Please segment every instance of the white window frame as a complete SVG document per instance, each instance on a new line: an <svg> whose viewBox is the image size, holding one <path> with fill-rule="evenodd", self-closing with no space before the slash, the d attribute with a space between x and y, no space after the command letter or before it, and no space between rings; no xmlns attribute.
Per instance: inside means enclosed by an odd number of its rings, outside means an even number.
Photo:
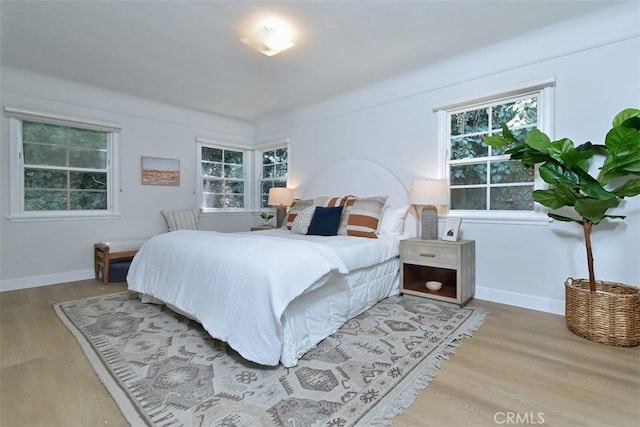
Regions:
<svg viewBox="0 0 640 427"><path fill-rule="evenodd" d="M261 194L263 177L262 174L263 170L262 166L263 152L274 150L280 148L287 148L287 177L285 181L287 187L289 183L290 161L291 157L291 146L290 141L287 137L286 139L280 140L257 146L255 150L255 163L256 185L254 203L258 212L266 212L273 211L274 208L264 207L261 206Z"/></svg>
<svg viewBox="0 0 640 427"><path fill-rule="evenodd" d="M120 181L118 164L119 154L119 135L121 127L117 124L76 117L65 116L39 111L29 110L7 106L4 111L9 121L9 148L10 214L8 219L15 222L26 221L77 220L114 218L119 216L119 199ZM24 211L24 161L22 139L22 121L37 122L93 130L108 132L107 145L107 209L103 210L35 211Z"/></svg>
<svg viewBox="0 0 640 427"><path fill-rule="evenodd" d="M197 146L197 168L196 172L197 180L198 204L203 213L220 213L249 212L253 211L254 189L252 184L254 175L252 165L254 161L253 158L253 149L244 145L236 144L229 142L199 137L196 138ZM226 150L242 151L244 154L244 208L212 208L204 206L204 195L202 171L202 147L208 147Z"/></svg>
<svg viewBox="0 0 640 427"><path fill-rule="evenodd" d="M433 111L437 113L438 127L438 145L439 159L441 159L440 169L443 173L443 179L450 183L449 169L450 153L450 125L449 121L450 113L481 107L485 105L506 102L512 98L530 95L536 95L538 99L538 108L539 114L537 128L553 138L554 96L555 78L547 78L485 93L437 104L433 107ZM551 221L547 215L548 209L535 202L533 211L448 210L448 215L462 218L465 222L490 223L516 223L546 225ZM534 178L534 189L543 189L548 185L541 179L536 167Z"/></svg>

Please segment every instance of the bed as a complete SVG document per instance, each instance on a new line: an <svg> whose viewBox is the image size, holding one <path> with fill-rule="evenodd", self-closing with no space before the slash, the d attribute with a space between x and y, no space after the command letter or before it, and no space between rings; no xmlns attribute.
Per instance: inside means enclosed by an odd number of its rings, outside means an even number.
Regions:
<svg viewBox="0 0 640 427"><path fill-rule="evenodd" d="M368 161L349 160L335 163L324 169L305 185L296 190L303 200L322 200L323 196L332 197L355 196L363 200L383 195L387 196L382 221L385 227L376 238L357 237L353 235L323 236L297 234L286 228L252 232L222 233L207 231L181 230L156 236L145 243L132 262L127 279L130 289L139 293L143 302L163 303L172 309L201 323L211 336L226 342L245 359L263 365L295 366L299 358L350 319L366 310L382 299L399 293L399 240L416 235L416 219L413 210L409 208L407 191L400 181L384 167ZM392 215L396 224L392 232L388 226Z"/></svg>

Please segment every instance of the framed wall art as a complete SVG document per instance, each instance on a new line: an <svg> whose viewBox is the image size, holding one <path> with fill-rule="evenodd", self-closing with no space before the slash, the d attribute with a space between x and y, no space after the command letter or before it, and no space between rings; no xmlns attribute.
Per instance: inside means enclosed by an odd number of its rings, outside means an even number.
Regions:
<svg viewBox="0 0 640 427"><path fill-rule="evenodd" d="M461 222L461 218L447 218L444 229L442 240L449 241L457 241Z"/></svg>
<svg viewBox="0 0 640 427"><path fill-rule="evenodd" d="M154 157L142 156L141 161L141 179L143 185L180 186L180 161L177 159L171 159Z"/></svg>

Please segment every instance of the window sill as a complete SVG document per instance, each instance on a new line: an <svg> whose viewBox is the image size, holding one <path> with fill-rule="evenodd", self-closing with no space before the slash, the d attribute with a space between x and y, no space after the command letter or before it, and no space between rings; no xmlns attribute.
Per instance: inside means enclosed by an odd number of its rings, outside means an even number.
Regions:
<svg viewBox="0 0 640 427"><path fill-rule="evenodd" d="M41 213L35 214L16 214L5 217L11 222L37 222L52 221L83 220L112 220L120 217L120 213L79 213L73 212L71 213L67 213L45 214Z"/></svg>
<svg viewBox="0 0 640 427"><path fill-rule="evenodd" d="M450 217L461 218L465 223L486 224L529 225L546 226L553 221L546 213L538 212L516 214L507 212L489 212L451 211L442 216L445 218Z"/></svg>

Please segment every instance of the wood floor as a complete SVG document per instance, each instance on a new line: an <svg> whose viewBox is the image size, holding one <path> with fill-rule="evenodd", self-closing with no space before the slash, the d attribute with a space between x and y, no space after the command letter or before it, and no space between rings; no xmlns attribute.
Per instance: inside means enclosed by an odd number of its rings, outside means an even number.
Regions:
<svg viewBox="0 0 640 427"><path fill-rule="evenodd" d="M446 361L426 390L421 391L415 403L392 423L394 427L437 426L489 426L512 425L579 426L640 426L640 348L616 348L593 343L575 336L566 329L563 317L474 299L470 304L486 308L490 313L482 327ZM91 280L31 289L0 293L0 426L119 426L127 424L116 405L91 368L75 339L57 318L50 303L125 290L125 283L104 285L100 282Z"/></svg>

